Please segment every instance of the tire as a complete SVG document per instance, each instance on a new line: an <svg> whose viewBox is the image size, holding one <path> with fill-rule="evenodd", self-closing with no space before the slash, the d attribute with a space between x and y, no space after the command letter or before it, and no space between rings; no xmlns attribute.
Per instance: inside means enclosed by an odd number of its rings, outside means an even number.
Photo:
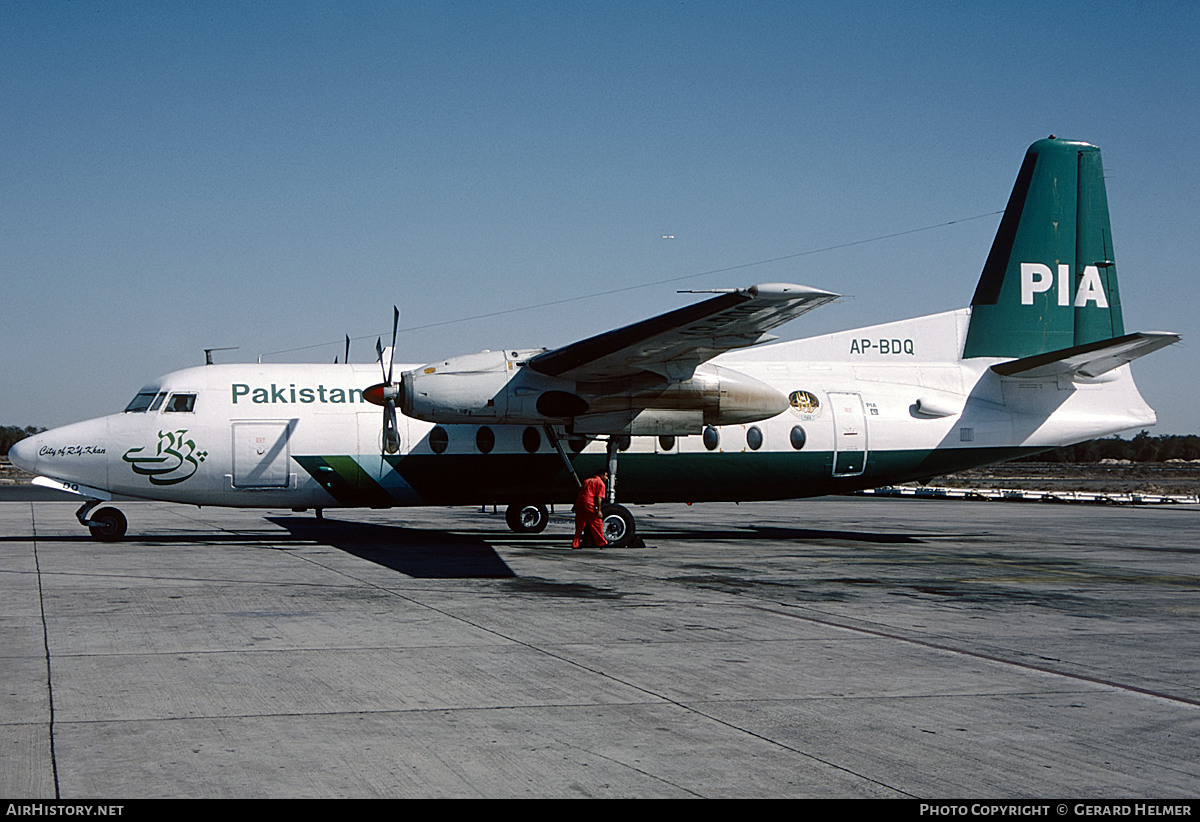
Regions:
<svg viewBox="0 0 1200 822"><path fill-rule="evenodd" d="M630 547L636 537L636 529L634 517L624 506L617 504L607 504L602 507L604 536L609 546L617 548Z"/></svg>
<svg viewBox="0 0 1200 822"><path fill-rule="evenodd" d="M549 519L548 509L545 505L528 503L509 505L504 516L509 527L514 533L523 534L541 533L546 527Z"/></svg>
<svg viewBox="0 0 1200 822"><path fill-rule="evenodd" d="M116 508L104 507L93 513L89 518L89 530L93 538L99 541L112 542L121 540L125 535L127 528L127 518Z"/></svg>

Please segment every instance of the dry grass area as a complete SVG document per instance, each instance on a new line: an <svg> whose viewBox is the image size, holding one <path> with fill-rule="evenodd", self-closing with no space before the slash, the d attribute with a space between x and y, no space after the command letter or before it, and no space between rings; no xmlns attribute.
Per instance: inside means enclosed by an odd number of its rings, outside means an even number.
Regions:
<svg viewBox="0 0 1200 822"><path fill-rule="evenodd" d="M1122 493L1135 492L1170 495L1200 495L1200 463L1129 463L1125 464L1087 463L1080 464L1017 462L970 470L936 478L929 484L956 487L986 487L1057 491L1085 491Z"/></svg>
<svg viewBox="0 0 1200 822"><path fill-rule="evenodd" d="M0 485L27 484L33 476L12 466L7 456L0 456Z"/></svg>

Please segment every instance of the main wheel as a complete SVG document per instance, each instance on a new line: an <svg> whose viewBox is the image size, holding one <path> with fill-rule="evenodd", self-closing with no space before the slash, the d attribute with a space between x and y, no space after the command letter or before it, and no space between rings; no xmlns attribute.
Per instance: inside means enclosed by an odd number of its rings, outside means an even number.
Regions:
<svg viewBox="0 0 1200 822"><path fill-rule="evenodd" d="M542 532L547 526L549 515L547 507L539 504L513 504L508 506L505 515L507 524L513 532L521 534Z"/></svg>
<svg viewBox="0 0 1200 822"><path fill-rule="evenodd" d="M618 548L627 547L632 544L636 534L634 517L624 506L617 504L605 504L602 509L602 519L605 538L609 546Z"/></svg>
<svg viewBox="0 0 1200 822"><path fill-rule="evenodd" d="M104 507L93 513L89 518L89 530L93 538L100 541L117 541L123 538L127 529L127 519L117 508Z"/></svg>

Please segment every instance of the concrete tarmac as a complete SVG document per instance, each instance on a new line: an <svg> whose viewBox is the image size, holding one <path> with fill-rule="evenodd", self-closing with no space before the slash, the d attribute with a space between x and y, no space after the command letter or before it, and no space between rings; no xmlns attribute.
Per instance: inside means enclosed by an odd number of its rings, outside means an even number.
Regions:
<svg viewBox="0 0 1200 822"><path fill-rule="evenodd" d="M148 503L122 504L131 528L124 543L95 543L74 519L75 502L0 500L0 796L31 798L245 797L698 797L1193 798L1200 794L1200 517L1195 507L1125 507L828 498L790 503L645 506L635 509L646 548L571 551L569 518L560 515L541 536L512 536L500 515L467 508L329 511L325 522L287 511L237 511Z"/></svg>

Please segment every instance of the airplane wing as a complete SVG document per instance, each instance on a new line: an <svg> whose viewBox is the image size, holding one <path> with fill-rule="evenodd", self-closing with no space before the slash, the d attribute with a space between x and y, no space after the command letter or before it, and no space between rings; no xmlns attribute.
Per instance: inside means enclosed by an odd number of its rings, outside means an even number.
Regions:
<svg viewBox="0 0 1200 822"><path fill-rule="evenodd" d="M529 360L528 365L539 373L562 377L583 383L626 378L645 371L658 373L674 381L689 378L696 366L723 352L777 339L767 331L841 296L830 292L795 284L761 284L722 293L702 302L539 354Z"/></svg>

